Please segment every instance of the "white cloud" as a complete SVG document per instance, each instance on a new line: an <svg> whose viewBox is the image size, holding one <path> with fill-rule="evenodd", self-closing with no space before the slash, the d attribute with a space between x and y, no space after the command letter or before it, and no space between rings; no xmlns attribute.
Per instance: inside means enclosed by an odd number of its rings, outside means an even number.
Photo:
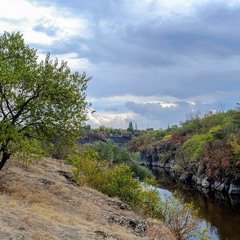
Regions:
<svg viewBox="0 0 240 240"><path fill-rule="evenodd" d="M8 31L10 32L15 31L19 31L24 34L24 38L27 43L44 44L49 45L53 44L54 41L68 39L73 36L76 36L84 38L91 38L92 36L90 24L87 19L81 16L75 16L67 10L62 8L57 8L53 6L49 7L40 7L35 4L29 2L25 0L11 0L11 2L8 0L1 0L0 17L0 27L1 31ZM38 26L41 26L41 28L46 30L42 32L33 29ZM51 34L47 34L46 31L48 30L53 32Z"/></svg>
<svg viewBox="0 0 240 240"><path fill-rule="evenodd" d="M70 69L74 71L78 71L82 69L85 71L94 67L95 66L91 63L89 61L87 58L79 58L77 53L72 52L72 53L57 55L52 55L52 58L58 58L59 62L59 63L63 60L67 62Z"/></svg>
<svg viewBox="0 0 240 240"><path fill-rule="evenodd" d="M89 101L93 103L95 102L108 104L108 103L112 105L117 104L123 103L131 101L138 103L144 103L142 104L149 103L158 103L163 107L169 107L176 106L176 104L174 102L178 101L179 99L169 96L157 97L159 96L143 96L125 95L119 96L121 95L117 96L114 96L98 98L91 97L90 96Z"/></svg>
<svg viewBox="0 0 240 240"><path fill-rule="evenodd" d="M88 123L93 127L98 127L103 125L108 127L121 128L123 129L127 127L128 126L128 122L127 122L129 119L132 120L136 118L136 114L130 112L126 113L116 113L118 114L103 112L99 112L93 113L89 112L88 117Z"/></svg>

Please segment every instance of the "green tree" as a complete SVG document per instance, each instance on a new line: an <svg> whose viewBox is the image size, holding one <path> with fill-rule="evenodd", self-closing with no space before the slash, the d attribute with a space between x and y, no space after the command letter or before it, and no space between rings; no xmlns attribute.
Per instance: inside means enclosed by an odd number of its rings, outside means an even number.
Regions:
<svg viewBox="0 0 240 240"><path fill-rule="evenodd" d="M134 129L132 121L131 122L130 120L129 125L127 129L127 131L129 131L133 133L134 131Z"/></svg>
<svg viewBox="0 0 240 240"><path fill-rule="evenodd" d="M86 108L88 105L85 92L89 78L87 78L85 73L81 74L77 72L71 73L67 63L63 61L60 64L56 58L54 61L50 59L50 54L47 54L45 60L41 61L37 61L37 51L24 43L23 36L19 33L9 33L5 32L0 38L0 157L1 155L0 171L10 156L19 150L18 146L21 141L26 141L25 139L51 140L56 139L57 136L68 137L78 133L83 124L86 119Z"/></svg>

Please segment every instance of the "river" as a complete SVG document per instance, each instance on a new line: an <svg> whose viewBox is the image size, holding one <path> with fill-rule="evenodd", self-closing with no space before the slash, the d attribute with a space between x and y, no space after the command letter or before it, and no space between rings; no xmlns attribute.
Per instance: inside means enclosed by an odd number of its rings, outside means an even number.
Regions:
<svg viewBox="0 0 240 240"><path fill-rule="evenodd" d="M198 189L183 185L178 182L166 172L159 170L153 170L154 175L156 176L159 184L159 190L161 195L172 195L186 203L193 202L195 208L199 209L199 216L202 220L202 228L209 228L209 234L213 240L240 240L240 198L238 197L232 198L234 197L229 198L229 196L221 196L216 193L198 190ZM221 199L224 197L226 200Z"/></svg>

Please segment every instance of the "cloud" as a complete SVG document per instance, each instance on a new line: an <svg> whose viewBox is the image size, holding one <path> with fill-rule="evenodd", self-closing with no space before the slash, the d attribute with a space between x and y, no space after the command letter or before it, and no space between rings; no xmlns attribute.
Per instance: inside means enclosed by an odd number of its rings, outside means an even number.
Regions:
<svg viewBox="0 0 240 240"><path fill-rule="evenodd" d="M128 102L127 101L126 106L129 110L130 111L134 113L138 116L138 122L140 119L140 127L142 127L142 124L140 116L144 119L148 119L148 123L149 121L151 123L151 127L156 128L165 128L169 125L178 125L182 120L182 122L186 120L186 118L187 114L196 112L201 111L205 111L201 113L205 113L207 109L208 111L211 109L211 105L204 105L200 103L195 103L193 104L189 102L180 101L182 102L177 102L173 105L168 107L164 107L160 104L156 103L148 103L144 104L132 102Z"/></svg>
<svg viewBox="0 0 240 240"><path fill-rule="evenodd" d="M240 77L239 63L240 59L240 33L238 27L240 20L240 0L225 1L221 0L171 0L167 1L157 0L101 0L82 1L44 0L33 1L21 0L11 0L11 6L8 0L2 0L0 12L0 31L21 31L27 43L39 50L41 60L48 51L54 56L67 61L73 71L87 71L87 76L93 76L87 91L88 98L98 112L91 116L90 120L96 125L102 124L122 126L126 126L128 119L136 121L140 127L145 128L150 124L156 128L165 126L185 119L185 115L191 111L217 109L222 102L228 108L233 107L238 100L240 89L239 81Z"/></svg>
<svg viewBox="0 0 240 240"><path fill-rule="evenodd" d="M85 39L91 38L92 35L91 30L89 23L85 18L80 15L76 16L64 8L59 8L53 5L47 7L38 5L29 1L25 0L12 0L9 6L9 1L5 0L1 0L0 21L0 27L1 31L19 31L24 34L24 37L27 43L33 44L46 45L52 45L56 41L66 41L72 37L77 36Z"/></svg>
<svg viewBox="0 0 240 240"><path fill-rule="evenodd" d="M88 116L88 123L93 127L98 127L103 125L109 127L119 128L126 129L128 125L129 121L133 120L135 118L135 114L130 112L126 113L115 113L101 112L97 112L95 113L89 113Z"/></svg>

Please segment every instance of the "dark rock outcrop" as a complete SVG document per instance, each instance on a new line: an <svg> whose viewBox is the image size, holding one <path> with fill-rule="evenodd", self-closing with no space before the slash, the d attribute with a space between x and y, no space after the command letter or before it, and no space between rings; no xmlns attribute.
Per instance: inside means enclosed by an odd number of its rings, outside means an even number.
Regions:
<svg viewBox="0 0 240 240"><path fill-rule="evenodd" d="M167 140L163 141L159 141L153 144L152 145L151 147L143 149L141 152L141 160L143 165L150 166L154 166L164 168L173 168L175 161L175 159L172 153L175 149L170 140Z"/></svg>
<svg viewBox="0 0 240 240"><path fill-rule="evenodd" d="M175 173L174 169L175 161L175 157L174 153L175 147L171 140L163 140L156 142L149 147L142 150L141 153L141 157L142 165L145 165L151 168L161 168L170 173L177 179L184 184L191 185L202 189L204 193L213 191L231 195L240 195L240 179L234 179L231 177L223 179L217 179L217 180L209 178L206 174L202 174L201 176L197 176L198 169L194 169L196 170L191 172L189 171L179 172Z"/></svg>

